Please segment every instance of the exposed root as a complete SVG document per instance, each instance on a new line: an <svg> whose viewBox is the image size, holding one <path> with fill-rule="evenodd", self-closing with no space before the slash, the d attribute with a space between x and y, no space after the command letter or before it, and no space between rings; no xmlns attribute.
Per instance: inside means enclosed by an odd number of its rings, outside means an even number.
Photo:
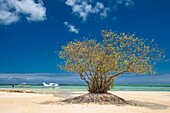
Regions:
<svg viewBox="0 0 170 113"><path fill-rule="evenodd" d="M105 94L97 94L93 93L89 93L87 94L86 94L73 98L66 99L62 101L62 102L74 104L88 103L101 104L107 104L122 105L134 105L138 106L139 105L133 102L127 101L126 100L115 95L109 93Z"/></svg>

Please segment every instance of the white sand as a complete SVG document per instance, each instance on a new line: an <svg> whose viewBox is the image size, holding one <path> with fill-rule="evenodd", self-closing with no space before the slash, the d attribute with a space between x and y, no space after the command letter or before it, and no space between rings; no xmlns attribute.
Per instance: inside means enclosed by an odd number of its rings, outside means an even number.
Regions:
<svg viewBox="0 0 170 113"><path fill-rule="evenodd" d="M86 104L73 104L67 105L69 104L63 104L65 105L58 104L58 101L65 98L77 96L87 92L71 92L73 93L67 92L59 92L55 95L51 94L36 94L22 93L18 93L0 92L0 113L170 113L170 92L147 92L127 91L114 91L116 92L111 92L118 96L122 97L127 100L134 100L141 103L146 104L146 107L130 106L126 106L106 105Z"/></svg>

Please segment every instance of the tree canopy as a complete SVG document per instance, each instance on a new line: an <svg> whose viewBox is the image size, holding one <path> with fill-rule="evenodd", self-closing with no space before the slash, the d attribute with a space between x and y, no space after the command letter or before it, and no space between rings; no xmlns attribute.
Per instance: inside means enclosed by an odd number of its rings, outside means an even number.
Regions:
<svg viewBox="0 0 170 113"><path fill-rule="evenodd" d="M154 40L150 41L136 37L135 34L128 34L122 33L118 34L114 32L110 31L102 30L102 35L103 39L100 43L96 40L92 39L84 39L83 41L77 40L70 42L65 46L62 47L62 51L59 52L59 54L60 58L64 60L64 64L61 67L61 68L70 72L77 72L79 75L81 79L82 79L87 83L89 92L94 93L107 93L107 92L112 84L115 77L125 73L146 74L155 74L155 66L157 62L161 60L165 57L164 52L163 50L159 48L157 44L154 44Z"/></svg>

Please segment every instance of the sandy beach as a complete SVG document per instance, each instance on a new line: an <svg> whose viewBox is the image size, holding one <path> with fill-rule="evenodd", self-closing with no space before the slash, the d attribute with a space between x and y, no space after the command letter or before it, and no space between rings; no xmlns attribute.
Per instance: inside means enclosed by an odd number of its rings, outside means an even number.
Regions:
<svg viewBox="0 0 170 113"><path fill-rule="evenodd" d="M114 91L110 93L112 93L123 98L127 100L129 100L144 104L144 106L143 107L137 106L132 106L128 105L124 106L108 105L86 104L62 104L58 102L63 99L77 96L88 92L83 91L72 91L74 92L66 91L61 91L51 94L43 94L23 93L2 92L0 92L0 113L81 113L132 113L170 113L170 92L158 92L130 91Z"/></svg>

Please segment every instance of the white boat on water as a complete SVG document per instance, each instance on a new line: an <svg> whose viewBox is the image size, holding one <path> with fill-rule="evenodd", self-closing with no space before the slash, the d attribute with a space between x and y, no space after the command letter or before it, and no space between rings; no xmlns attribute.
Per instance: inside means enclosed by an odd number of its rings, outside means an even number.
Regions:
<svg viewBox="0 0 170 113"><path fill-rule="evenodd" d="M43 86L46 87L58 87L60 85L56 83L52 83L46 84L48 83L43 82Z"/></svg>

